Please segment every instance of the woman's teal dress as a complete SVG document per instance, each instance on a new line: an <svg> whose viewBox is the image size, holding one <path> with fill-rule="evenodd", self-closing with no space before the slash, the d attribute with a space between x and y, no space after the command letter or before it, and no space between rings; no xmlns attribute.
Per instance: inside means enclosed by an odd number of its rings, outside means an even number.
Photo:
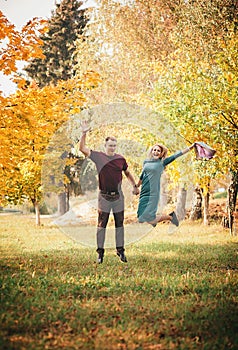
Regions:
<svg viewBox="0 0 238 350"><path fill-rule="evenodd" d="M137 213L138 220L140 223L153 221L156 217L156 214L160 197L160 182L161 176L166 166L182 155L182 151L179 151L174 154L164 159L153 160L153 159L149 160L145 160L143 164L143 169L140 178L142 182L141 188L138 208Z"/></svg>

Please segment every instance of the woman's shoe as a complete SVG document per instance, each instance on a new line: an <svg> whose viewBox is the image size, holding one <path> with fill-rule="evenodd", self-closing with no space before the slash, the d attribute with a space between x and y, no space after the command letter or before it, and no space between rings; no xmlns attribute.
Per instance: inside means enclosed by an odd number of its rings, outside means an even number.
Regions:
<svg viewBox="0 0 238 350"><path fill-rule="evenodd" d="M179 221L175 212L174 211L168 215L172 217L171 223L178 227L179 225Z"/></svg>

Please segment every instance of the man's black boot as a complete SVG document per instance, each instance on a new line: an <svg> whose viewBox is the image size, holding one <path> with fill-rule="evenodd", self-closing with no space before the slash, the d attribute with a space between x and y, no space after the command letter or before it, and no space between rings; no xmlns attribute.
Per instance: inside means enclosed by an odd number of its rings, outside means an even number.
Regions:
<svg viewBox="0 0 238 350"><path fill-rule="evenodd" d="M104 249L102 248L98 248L97 250L98 256L97 261L99 264L103 263L104 253Z"/></svg>
<svg viewBox="0 0 238 350"><path fill-rule="evenodd" d="M127 261L127 259L124 252L126 250L122 247L118 247L116 248L117 250L117 254L122 262L126 263Z"/></svg>

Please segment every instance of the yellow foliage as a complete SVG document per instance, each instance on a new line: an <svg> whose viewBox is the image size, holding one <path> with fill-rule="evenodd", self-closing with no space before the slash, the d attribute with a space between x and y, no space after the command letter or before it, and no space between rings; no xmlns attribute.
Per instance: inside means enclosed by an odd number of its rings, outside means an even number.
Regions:
<svg viewBox="0 0 238 350"><path fill-rule="evenodd" d="M1 96L0 116L1 120L0 169L0 184L2 191L2 195L6 195L10 193L12 197L20 199L22 195L27 196L32 199L32 195L38 202L41 197L41 169L42 163L46 149L52 136L59 128L63 123L67 121L72 113L79 111L85 105L86 101L83 91L97 85L99 80L98 74L94 76L90 71L89 76L85 75L85 80L72 79L67 81L61 81L56 86L52 85L40 89L34 82L26 88L22 82L23 87L18 89L15 94L5 98ZM12 180L7 182L5 179Z"/></svg>

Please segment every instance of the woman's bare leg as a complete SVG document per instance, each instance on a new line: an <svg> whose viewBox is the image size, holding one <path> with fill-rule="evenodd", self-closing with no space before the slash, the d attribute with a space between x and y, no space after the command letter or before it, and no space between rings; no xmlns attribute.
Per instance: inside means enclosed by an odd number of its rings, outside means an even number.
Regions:
<svg viewBox="0 0 238 350"><path fill-rule="evenodd" d="M147 222L150 224L154 226L158 223L164 221L170 221L172 220L172 216L168 215L157 215L155 219L153 221Z"/></svg>

